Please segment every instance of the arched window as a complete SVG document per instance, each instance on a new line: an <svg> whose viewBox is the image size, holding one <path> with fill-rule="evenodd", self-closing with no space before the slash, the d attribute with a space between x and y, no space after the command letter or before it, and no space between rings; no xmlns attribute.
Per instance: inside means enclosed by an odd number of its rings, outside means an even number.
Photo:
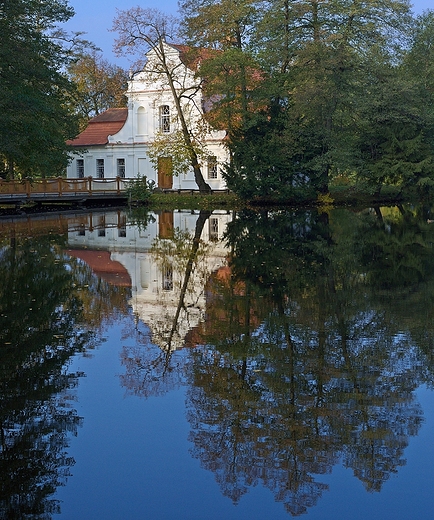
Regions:
<svg viewBox="0 0 434 520"><path fill-rule="evenodd" d="M170 107L167 105L163 105L159 107L159 128L160 132L165 133L170 133Z"/></svg>
<svg viewBox="0 0 434 520"><path fill-rule="evenodd" d="M146 119L145 108L141 106L140 106L137 111L137 133L141 135L146 133Z"/></svg>

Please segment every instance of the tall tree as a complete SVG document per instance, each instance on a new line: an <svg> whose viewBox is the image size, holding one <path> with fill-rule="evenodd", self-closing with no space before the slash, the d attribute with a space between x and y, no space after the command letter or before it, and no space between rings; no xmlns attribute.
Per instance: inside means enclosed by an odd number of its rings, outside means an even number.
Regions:
<svg viewBox="0 0 434 520"><path fill-rule="evenodd" d="M176 18L166 15L155 9L145 9L138 7L118 12L113 24L113 31L120 35L115 42L115 50L118 55L127 54L139 55L143 61L143 55L152 49L154 54L154 58L147 68L148 72L162 81L171 93L184 143L189 155L190 163L194 173L195 180L201 192L208 192L212 189L206 182L203 176L194 140L191 133L188 116L185 110L185 102L191 100L201 88L200 81L192 85L189 81L186 82L183 74L180 70L179 64L169 56L169 48L165 41L174 41L178 30L178 23Z"/></svg>
<svg viewBox="0 0 434 520"><path fill-rule="evenodd" d="M89 119L98 115L109 108L116 108L126 106L126 99L125 92L127 88L128 74L125 70L118 66L109 63L107 60L103 59L101 53L93 51L90 53L82 55L79 59L71 64L68 70L70 78L77 86L73 102L75 109L80 117L82 126L86 125Z"/></svg>
<svg viewBox="0 0 434 520"><path fill-rule="evenodd" d="M65 141L78 133L77 122L70 110L68 100L74 87L64 72L64 67L72 57L70 50L65 44L64 33L56 32L56 24L66 22L75 13L65 0L44 0L36 2L29 2L22 0L6 0L1 3L0 30L2 37L0 43L0 112L2 116L2 124L0 130L0 174L12 177L17 173L24 175L57 175L63 171L68 161L68 152Z"/></svg>
<svg viewBox="0 0 434 520"><path fill-rule="evenodd" d="M316 0L272 0L260 1L203 0L199 2L183 0L180 5L184 17L184 33L191 42L221 50L211 61L215 64L221 63L221 69L203 66L218 87L225 77L233 81L230 89L221 89L216 108L234 109L235 93L239 93L240 109L231 121L238 121L234 131L228 126L233 161L226 177L228 186L247 198L263 197L286 198L300 194L312 196L312 188L318 192L327 192L332 174L359 170L365 156L358 131L368 120L364 107L367 86L373 77L373 66L377 79L380 66L387 70L396 67L402 57L411 20L409 2L405 0L369 0L364 3ZM258 81L249 87L247 71L250 67ZM402 98L409 86L401 85ZM387 143L391 144L396 135L391 133ZM233 58L236 51L238 70ZM381 122L376 126L381 133Z"/></svg>
<svg viewBox="0 0 434 520"><path fill-rule="evenodd" d="M256 2L252 0L235 1L231 0L204 0L197 2L190 0L184 0L179 3L183 18L181 30L184 39L191 46L208 50L201 62L201 73L206 79L204 86L207 97L212 100L210 117L215 125L226 129L231 140L245 126L247 113L252 107L252 95L261 77L258 66L250 52L250 42L256 18Z"/></svg>
<svg viewBox="0 0 434 520"><path fill-rule="evenodd" d="M264 14L256 35L262 63L266 66L269 62L273 67L273 76L278 80L277 89L280 96L287 97L288 143L294 143L295 159L317 189L321 192L327 191L330 174L358 168L360 155L355 148L355 124L359 104L366 95L365 86L377 59L381 58L381 65L388 67L399 58L399 47L403 45L409 21L409 2L398 0L355 2L328 2L320 0L288 2L272 0L264 5ZM273 51L274 46L281 50L280 55ZM269 61L269 55L275 58Z"/></svg>

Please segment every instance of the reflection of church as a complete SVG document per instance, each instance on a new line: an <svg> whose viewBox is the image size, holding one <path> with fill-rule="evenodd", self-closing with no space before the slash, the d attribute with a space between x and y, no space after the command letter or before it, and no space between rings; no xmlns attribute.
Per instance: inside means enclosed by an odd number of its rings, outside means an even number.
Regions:
<svg viewBox="0 0 434 520"><path fill-rule="evenodd" d="M171 350L183 346L185 337L189 331L203 321L205 312L205 286L212 273L225 266L228 251L221 240L227 224L232 218L231 214L225 211L213 212L205 222L201 232L199 249L193 253L193 238L200 212L177 211L154 213L154 220L144 228L128 224L124 212L92 213L87 224L68 230L69 254L88 264L96 275L115 285L131 286L132 291L131 304L135 315L150 327L152 334L152 341L162 348ZM190 274L188 268L189 260L193 261Z"/></svg>

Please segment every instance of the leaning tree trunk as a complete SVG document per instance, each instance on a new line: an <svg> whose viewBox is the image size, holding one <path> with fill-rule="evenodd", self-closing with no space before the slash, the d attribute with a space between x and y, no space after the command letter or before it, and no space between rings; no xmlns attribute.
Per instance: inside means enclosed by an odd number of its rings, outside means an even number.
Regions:
<svg viewBox="0 0 434 520"><path fill-rule="evenodd" d="M207 210L201 210L196 222L195 231L192 243L192 247L189 255L184 277L178 302L177 308L167 342L168 350L170 350L174 334L178 331L178 322L181 311L185 306L185 297L190 279L193 269L193 265L197 255L200 243L201 236L205 223L210 216L212 212Z"/></svg>
<svg viewBox="0 0 434 520"><path fill-rule="evenodd" d="M163 64L176 108L177 114L180 124L185 145L189 152L190 158L190 163L193 169L195 181L201 193L211 193L211 188L204 178L202 173L197 154L194 147L184 113L181 104L180 97L177 92L172 75L165 61L163 52L162 56L163 58Z"/></svg>

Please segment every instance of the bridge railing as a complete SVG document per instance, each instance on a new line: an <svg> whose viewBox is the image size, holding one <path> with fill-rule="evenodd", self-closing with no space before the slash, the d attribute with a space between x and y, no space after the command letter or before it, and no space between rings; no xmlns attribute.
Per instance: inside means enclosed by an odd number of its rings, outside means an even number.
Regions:
<svg viewBox="0 0 434 520"><path fill-rule="evenodd" d="M69 179L61 177L51 178L32 180L28 179L20 180L13 180L7 181L0 178L0 197L20 198L24 197L29 198L35 198L47 196L75 196L84 195L88 196L97 195L120 195L125 192L128 183L131 179L122 178L106 179L95 179L91 177L79 179Z"/></svg>

